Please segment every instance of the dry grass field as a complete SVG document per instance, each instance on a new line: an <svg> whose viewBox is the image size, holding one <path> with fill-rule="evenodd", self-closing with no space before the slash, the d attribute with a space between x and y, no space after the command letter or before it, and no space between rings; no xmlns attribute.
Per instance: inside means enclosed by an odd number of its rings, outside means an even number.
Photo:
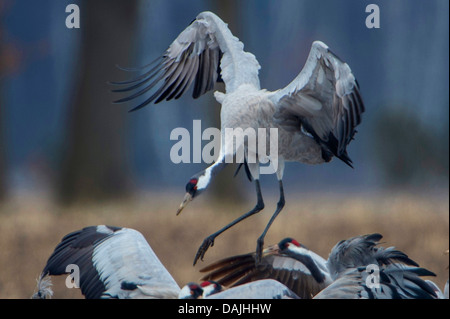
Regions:
<svg viewBox="0 0 450 319"><path fill-rule="evenodd" d="M200 279L199 268L217 259L254 250L257 238L267 222L276 203L276 198L266 198L266 209L260 214L252 217L224 233L207 253L204 261L193 267L192 262L197 249L204 237L215 231L251 207L252 200L245 205L222 205L218 208L203 199L189 205L180 216L174 214L181 198L155 194L124 202L112 202L101 205L86 205L68 208L62 208L41 197L24 196L9 200L0 207L0 298L29 298L34 292L36 279L56 245L65 234L89 225L106 224L134 228L143 233L155 252L180 285ZM449 259L443 252L449 248L449 195L433 196L420 196L404 194L377 195L352 197L324 196L303 194L296 199L289 195L285 208L273 225L266 239L266 244L272 244L287 236L293 237L325 258L336 242L352 236L375 232L383 233L385 246L394 246L405 252L422 266L438 274L433 280L442 288L447 279ZM65 288L64 278L54 278L55 298L82 298L79 290Z"/></svg>

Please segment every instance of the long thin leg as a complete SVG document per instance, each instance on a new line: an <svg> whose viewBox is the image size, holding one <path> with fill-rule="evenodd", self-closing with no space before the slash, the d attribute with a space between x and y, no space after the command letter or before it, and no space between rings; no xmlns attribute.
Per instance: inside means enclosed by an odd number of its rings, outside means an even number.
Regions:
<svg viewBox="0 0 450 319"><path fill-rule="evenodd" d="M279 200L277 204L277 207L274 213L269 221L260 237L259 237L257 241L256 256L256 263L258 264L261 260L262 252L264 244L264 239L271 225L285 205L285 201L283 185L282 180L279 180L279 186L280 196Z"/></svg>
<svg viewBox="0 0 450 319"><path fill-rule="evenodd" d="M249 217L259 212L264 208L264 204L260 187L259 179L255 179L256 190L257 194L257 203L255 207L251 210L233 221L218 231L205 238L202 244L198 250L193 263L195 265L200 258L202 261L205 254L209 247L213 246L215 238L228 229L236 224Z"/></svg>

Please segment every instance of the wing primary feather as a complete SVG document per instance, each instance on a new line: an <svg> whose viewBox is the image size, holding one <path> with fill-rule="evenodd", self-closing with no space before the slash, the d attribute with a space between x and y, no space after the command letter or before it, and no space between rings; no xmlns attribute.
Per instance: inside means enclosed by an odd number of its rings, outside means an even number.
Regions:
<svg viewBox="0 0 450 319"><path fill-rule="evenodd" d="M247 274L254 269L254 263L242 267L237 269L234 272L230 273L223 277L219 279L218 280L219 283L225 286L229 286L234 285L235 282L239 279Z"/></svg>
<svg viewBox="0 0 450 319"><path fill-rule="evenodd" d="M201 75L201 84L200 91L198 97L204 94L208 91L209 85L211 80L209 76L210 74L210 50L206 49L203 54L204 54L204 59L203 63L204 63L203 67L202 72L198 72L197 76Z"/></svg>
<svg viewBox="0 0 450 319"><path fill-rule="evenodd" d="M221 260L217 262L200 269L200 272L211 272L200 279L205 280L211 273L216 278L222 274L222 272L235 268L247 263L254 263L254 258L250 253L245 255L235 256Z"/></svg>
<svg viewBox="0 0 450 319"><path fill-rule="evenodd" d="M191 68L188 72L185 80L182 86L182 88L180 92L175 97L175 99L178 99L185 91L185 90L189 88L191 84L195 77L195 72L191 71L194 69L195 71L198 66L198 59L195 59L193 64L193 68Z"/></svg>
<svg viewBox="0 0 450 319"><path fill-rule="evenodd" d="M152 73L158 68L160 67L168 61L167 57L160 56L153 62L155 62L161 59L164 59L163 62L162 62L154 67L150 70L135 78L129 80L123 81L117 82L119 81L109 81L108 83L112 85L119 85L117 86L132 84L139 81L143 79ZM153 64L152 62L149 66Z"/></svg>
<svg viewBox="0 0 450 319"><path fill-rule="evenodd" d="M168 77L167 77L165 82L161 88L155 94L155 96L157 96L162 92L163 92L158 98L155 102L155 104L156 104L165 99L173 90L177 83L176 81L182 71L183 71L185 63L177 63L177 66L173 73ZM192 63L190 58L188 58L186 62L188 62ZM191 59L196 59L195 57Z"/></svg>
<svg viewBox="0 0 450 319"><path fill-rule="evenodd" d="M189 85L189 81L190 81L189 77L189 73L192 69L195 64L195 61L189 64L189 66L184 68L183 72L180 76L180 82L177 81L177 85L175 89L171 93L166 100L170 100L174 98L177 99L183 94L185 89L190 86Z"/></svg>
<svg viewBox="0 0 450 319"><path fill-rule="evenodd" d="M174 98L176 99L177 94L185 87L188 80L186 76L192 66L192 63L190 63L190 64L188 67L184 66L182 72L178 77L178 79L174 88L171 93L167 98L167 100L170 100Z"/></svg>
<svg viewBox="0 0 450 319"><path fill-rule="evenodd" d="M147 73L145 74L149 76L145 78L141 81L135 84L134 85L119 89L113 89L112 92L125 92L134 90L138 88L143 85L149 81L162 71L162 69L160 65L158 65Z"/></svg>
<svg viewBox="0 0 450 319"><path fill-rule="evenodd" d="M172 91L175 86L176 82L169 83L172 81L167 81L169 82L165 84L163 88L160 89L157 93L161 92L164 88L166 90L155 100L155 104L156 104L165 99L170 92ZM169 86L169 87L166 86L170 85ZM169 100L168 98L167 100Z"/></svg>
<svg viewBox="0 0 450 319"><path fill-rule="evenodd" d="M158 57L154 59L154 60L147 64L143 66L135 67L123 67L119 65L116 65L117 68L124 71L130 72L134 72L143 70L149 67L158 61L160 59L165 57L163 56L158 56Z"/></svg>
<svg viewBox="0 0 450 319"><path fill-rule="evenodd" d="M202 79L202 74L203 76L204 68L205 52L202 52L199 56L199 69L196 76L195 81L193 92L193 98L196 98L200 96L201 94L201 92L202 80L204 81L204 78Z"/></svg>
<svg viewBox="0 0 450 319"><path fill-rule="evenodd" d="M117 104L129 101L134 99L142 95L153 88L158 82L164 78L164 74L161 74L160 76L145 88L135 93L128 97L123 98L119 100L112 102L116 104ZM149 103L153 100L151 99L147 99L146 102L147 105Z"/></svg>
<svg viewBox="0 0 450 319"><path fill-rule="evenodd" d="M170 81L170 77L177 71L180 64L179 62L175 62L172 58L172 60L168 61L166 66L163 68L164 72L145 88L135 93L128 97L118 100L113 103L122 103L136 98L142 95L153 88L153 87L163 79L166 79L159 90L149 98L145 100L145 101L129 111L132 112L137 110L145 106L150 103L159 95L166 84ZM185 56L187 51L182 54ZM183 57L180 61L184 61Z"/></svg>

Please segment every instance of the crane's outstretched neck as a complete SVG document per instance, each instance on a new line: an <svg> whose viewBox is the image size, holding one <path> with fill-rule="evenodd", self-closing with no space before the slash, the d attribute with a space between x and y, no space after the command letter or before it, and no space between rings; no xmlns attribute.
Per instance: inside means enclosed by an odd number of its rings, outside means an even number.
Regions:
<svg viewBox="0 0 450 319"><path fill-rule="evenodd" d="M291 238L284 238L278 245L282 253L303 263L317 282L320 283L324 282L326 279L326 274L323 273L314 260L311 255L309 250L304 247L300 246L297 241L294 243Z"/></svg>
<svg viewBox="0 0 450 319"><path fill-rule="evenodd" d="M226 165L225 158L223 157L216 162L198 174L199 176L197 186L197 191L201 191L206 189L212 180Z"/></svg>

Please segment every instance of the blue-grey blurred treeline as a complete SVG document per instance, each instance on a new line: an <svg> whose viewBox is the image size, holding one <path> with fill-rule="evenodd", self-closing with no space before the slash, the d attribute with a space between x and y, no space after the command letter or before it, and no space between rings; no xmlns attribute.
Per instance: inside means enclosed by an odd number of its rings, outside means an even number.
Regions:
<svg viewBox="0 0 450 319"><path fill-rule="evenodd" d="M261 65L260 76L262 87L273 91L287 84L301 71L313 40L321 40L350 65L358 79L366 108L356 139L347 149L355 165L353 171L337 159L326 165L310 166L294 163L287 164L285 178L288 191L374 191L381 188L417 189L433 191L448 187L449 139L449 2L445 0L375 0L321 1L299 0L254 0L238 1L180 0L135 0L133 35L128 50L132 58L98 67L99 72L115 69L117 77L108 80L125 80L132 76L115 68L117 64L128 67L145 65L161 54L182 30L202 11L211 10L223 18L232 31L257 58ZM109 10L86 13L86 3L79 0L0 0L0 147L0 182L9 194L23 190L57 189L65 150L69 148L71 129L83 130L83 126L72 126L74 101L79 93L80 52L83 48L85 28L105 28ZM115 105L111 103L116 96L109 94L103 102L102 114L94 119L100 128L111 119L108 109L113 113L119 110L124 122L118 132L123 140L124 166L120 166L131 189L173 191L182 192L189 177L206 166L206 164L173 164L169 157L170 149L175 142L169 139L170 132L177 127L192 129L193 119L202 119L203 129L216 123L218 106L210 93L194 101L188 94L178 100L151 106L134 113L127 113L133 104ZM71 3L79 4L81 11L81 29L69 29L65 27L66 6ZM371 3L379 4L381 14L381 29L369 29L365 27L366 6ZM111 43L122 49L124 43L111 28ZM265 187L276 187L275 177L263 177ZM86 25L87 14L95 15L98 25ZM102 79L101 87L107 92L112 88ZM110 144L103 141L95 147L108 148ZM233 185L238 188L243 179Z"/></svg>

